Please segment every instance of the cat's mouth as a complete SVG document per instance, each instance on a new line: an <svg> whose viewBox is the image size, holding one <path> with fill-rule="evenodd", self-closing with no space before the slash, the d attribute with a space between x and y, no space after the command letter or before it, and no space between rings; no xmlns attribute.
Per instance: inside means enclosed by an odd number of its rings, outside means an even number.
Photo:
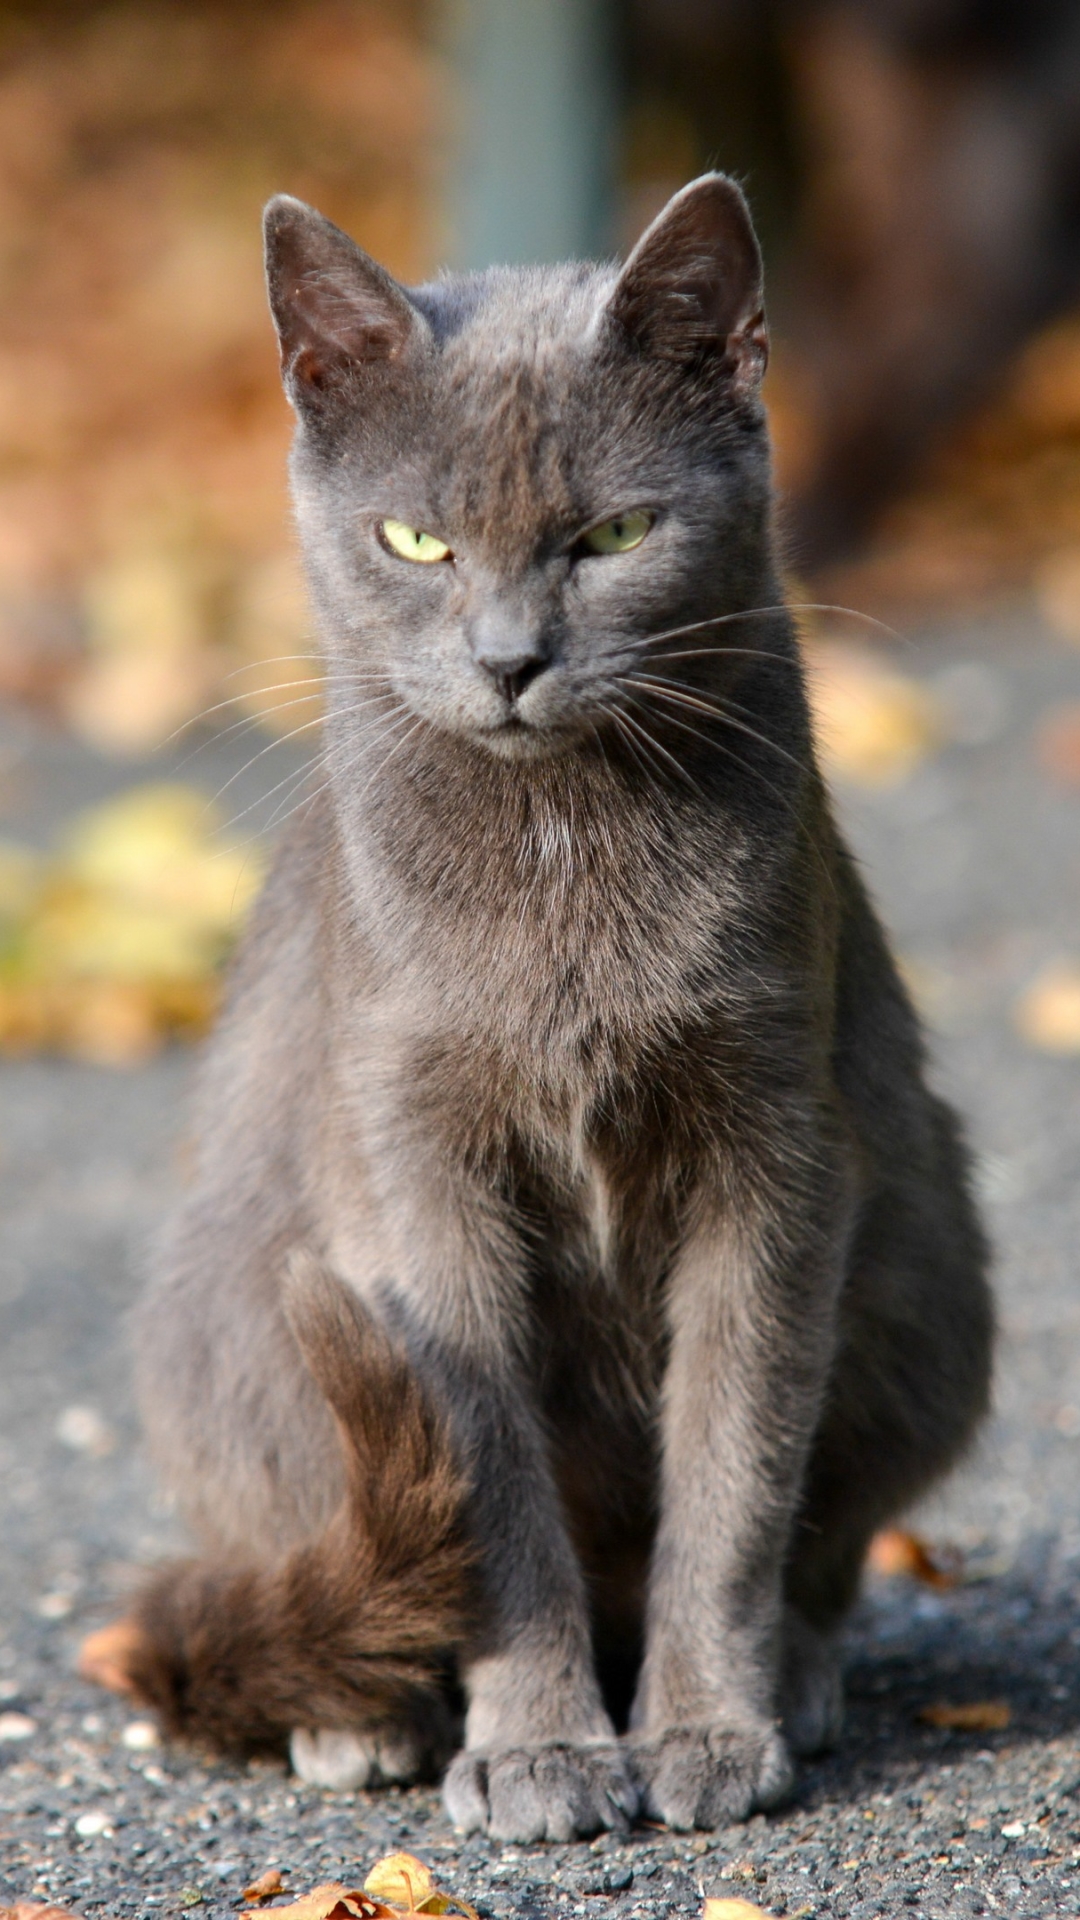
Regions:
<svg viewBox="0 0 1080 1920"><path fill-rule="evenodd" d="M524 760L565 752L571 745L574 737L570 729L549 723L536 724L512 708L496 721L475 729L474 737L490 751L505 759Z"/></svg>

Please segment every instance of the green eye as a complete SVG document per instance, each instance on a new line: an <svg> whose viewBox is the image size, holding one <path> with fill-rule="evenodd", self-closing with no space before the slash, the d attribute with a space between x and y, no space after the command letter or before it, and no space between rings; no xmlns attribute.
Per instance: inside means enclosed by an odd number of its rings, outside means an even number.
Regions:
<svg viewBox="0 0 1080 1920"><path fill-rule="evenodd" d="M450 557L450 548L435 536L393 519L386 519L379 523L379 531L383 542L397 557L424 564L430 564L442 561Z"/></svg>
<svg viewBox="0 0 1080 1920"><path fill-rule="evenodd" d="M636 510L607 519L582 535L579 545L590 553L607 555L627 552L642 544L653 523L654 515L646 510Z"/></svg>

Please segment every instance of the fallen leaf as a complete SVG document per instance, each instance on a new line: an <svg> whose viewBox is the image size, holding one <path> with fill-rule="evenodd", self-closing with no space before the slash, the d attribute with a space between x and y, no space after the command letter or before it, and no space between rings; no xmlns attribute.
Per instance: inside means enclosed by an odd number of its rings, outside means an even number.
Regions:
<svg viewBox="0 0 1080 1920"><path fill-rule="evenodd" d="M1013 1021L1017 1032L1028 1044L1042 1051L1065 1054L1080 1052L1080 966L1061 960L1046 967L1022 994L1013 1009Z"/></svg>
<svg viewBox="0 0 1080 1920"><path fill-rule="evenodd" d="M13 1907L0 1907L0 1920L84 1920L82 1916L56 1905L27 1900L17 1901Z"/></svg>
<svg viewBox="0 0 1080 1920"><path fill-rule="evenodd" d="M396 1853L380 1858L364 1881L364 1891L373 1898L407 1914L443 1915L452 1914L467 1916L467 1920L478 1920L474 1907L439 1889L429 1869L416 1857L406 1853Z"/></svg>
<svg viewBox="0 0 1080 1920"><path fill-rule="evenodd" d="M286 1916L290 1920L389 1920L397 1920L397 1911L368 1896L363 1889L350 1888L341 1883L323 1883L293 1903L272 1910L275 1915ZM261 1908L244 1909L241 1920L260 1915Z"/></svg>
<svg viewBox="0 0 1080 1920"><path fill-rule="evenodd" d="M364 1891L373 1897L412 1912L419 1910L421 1904L438 1893L431 1871L416 1857L404 1852L399 1852L380 1858L364 1880Z"/></svg>
<svg viewBox="0 0 1080 1920"><path fill-rule="evenodd" d="M243 1889L241 1896L242 1900L255 1903L268 1900L284 1891L281 1873L276 1869L269 1869Z"/></svg>
<svg viewBox="0 0 1080 1920"><path fill-rule="evenodd" d="M898 784L931 752L941 745L948 731L940 705L926 687L900 674L866 650L830 641L812 641L806 649L809 668L809 692L822 759L829 773L874 787Z"/></svg>
<svg viewBox="0 0 1080 1920"><path fill-rule="evenodd" d="M17 1054L49 1049L83 1060L118 1067L139 1065L174 1038L197 1037L206 1031L218 1007L220 969L261 881L261 861L249 848L220 838L202 792L175 783L137 787L73 817L53 854L25 868L9 848L0 847L0 1051Z"/></svg>
<svg viewBox="0 0 1080 1920"><path fill-rule="evenodd" d="M77 1672L81 1678L114 1692L130 1695L134 1692L130 1677L130 1661L142 1645L142 1635L133 1621L122 1619L94 1632L83 1641L77 1660Z"/></svg>
<svg viewBox="0 0 1080 1920"><path fill-rule="evenodd" d="M1036 738L1036 746L1039 760L1044 771L1057 783L1064 786L1080 786L1080 703L1068 703L1060 706L1042 720Z"/></svg>
<svg viewBox="0 0 1080 1920"><path fill-rule="evenodd" d="M1056 550L1044 557L1034 570L1033 585L1040 612L1055 634L1073 644L1080 644L1080 546L1072 544Z"/></svg>
<svg viewBox="0 0 1080 1920"><path fill-rule="evenodd" d="M885 1529L873 1536L867 1556L868 1565L877 1573L891 1577L905 1575L937 1589L947 1589L957 1585L961 1569L944 1567L935 1560L926 1544L919 1536L905 1529Z"/></svg>
<svg viewBox="0 0 1080 1920"><path fill-rule="evenodd" d="M993 1700L952 1705L947 1703L933 1703L918 1710L917 1718L927 1724L938 1728L974 1732L986 1732L1004 1729L1010 1724L1011 1710L1006 1702Z"/></svg>
<svg viewBox="0 0 1080 1920"><path fill-rule="evenodd" d="M769 1920L763 1909L739 1898L710 1898L704 1901L702 1920Z"/></svg>

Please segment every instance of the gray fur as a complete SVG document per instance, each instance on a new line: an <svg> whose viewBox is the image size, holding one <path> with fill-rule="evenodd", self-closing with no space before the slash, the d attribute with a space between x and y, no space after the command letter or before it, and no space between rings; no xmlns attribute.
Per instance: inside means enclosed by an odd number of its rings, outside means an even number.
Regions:
<svg viewBox="0 0 1080 1920"><path fill-rule="evenodd" d="M676 198L622 271L590 266L445 279L407 294L316 213L283 199L268 209L269 287L297 424L292 488L329 673L324 791L294 819L246 940L202 1081L197 1171L167 1237L140 1321L142 1406L159 1461L199 1534L214 1550L273 1555L327 1524L342 1491L333 1424L290 1335L279 1295L287 1251L307 1245L407 1350L466 1467L486 1608L458 1657L468 1702L464 1749L447 1774L446 1802L457 1823L523 1842L624 1824L638 1806L675 1826L710 1825L774 1803L792 1778L780 1717L800 1750L836 1738L839 1691L832 1637L854 1595L868 1537L956 1459L986 1404L991 1333L984 1254L954 1117L927 1089L917 1024L856 871L837 834L815 763L798 652L775 562L767 434L756 388L766 355L757 251L738 189L710 175ZM641 547L621 555L581 555L581 531L638 506L657 516ZM455 563L410 565L379 544L384 516L434 532L454 549ZM596 1663L640 1665L628 1732L618 1742ZM375 1748L356 1727L358 1766Z"/></svg>

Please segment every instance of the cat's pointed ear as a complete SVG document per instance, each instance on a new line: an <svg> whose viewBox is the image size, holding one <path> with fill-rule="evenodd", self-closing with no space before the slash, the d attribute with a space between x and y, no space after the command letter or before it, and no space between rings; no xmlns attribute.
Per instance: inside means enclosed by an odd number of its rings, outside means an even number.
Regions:
<svg viewBox="0 0 1080 1920"><path fill-rule="evenodd" d="M285 194L270 200L264 214L265 261L269 301L280 344L283 377L288 395L298 405L332 387L357 364L400 360L426 324L393 277L336 226L306 204Z"/></svg>
<svg viewBox="0 0 1080 1920"><path fill-rule="evenodd" d="M714 353L737 388L748 392L761 381L768 359L768 338L764 314L762 260L745 198L736 183L723 174L709 173L690 183L673 197L640 238L620 274L608 306L610 321L640 350L664 359L685 360Z"/></svg>

